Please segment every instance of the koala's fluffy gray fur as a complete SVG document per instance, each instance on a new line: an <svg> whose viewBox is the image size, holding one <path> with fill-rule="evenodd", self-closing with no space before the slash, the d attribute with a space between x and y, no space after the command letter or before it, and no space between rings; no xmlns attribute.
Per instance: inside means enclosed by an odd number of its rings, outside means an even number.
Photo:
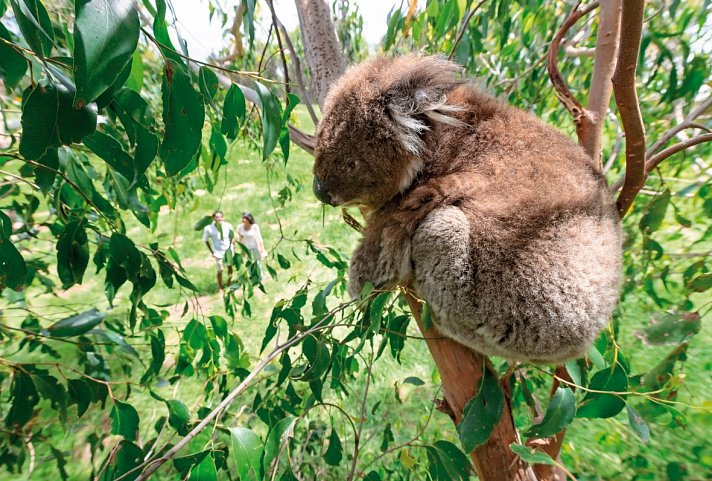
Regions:
<svg viewBox="0 0 712 481"><path fill-rule="evenodd" d="M350 69L330 90L317 133L314 191L318 198L333 205L358 205L364 208L367 223L362 241L351 259L349 290L357 296L366 280L380 286L410 281L432 308L437 326L448 336L482 353L519 361L558 362L583 355L606 323L618 300L621 248L620 222L604 178L582 149L565 136L526 113L487 96L470 83L458 78L458 66L440 58L413 55L394 59L378 58Z"/></svg>

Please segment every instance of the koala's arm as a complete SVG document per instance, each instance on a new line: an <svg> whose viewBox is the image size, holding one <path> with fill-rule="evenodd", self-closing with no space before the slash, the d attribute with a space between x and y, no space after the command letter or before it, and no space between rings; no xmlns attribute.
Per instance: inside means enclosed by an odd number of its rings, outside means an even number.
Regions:
<svg viewBox="0 0 712 481"><path fill-rule="evenodd" d="M377 287L389 287L408 280L412 277L411 239L419 225L432 210L458 201L468 194L460 174L451 174L441 177L429 179L414 188L398 201L372 214L373 221L369 222L363 238L352 257L349 272L349 292L353 297L357 297L366 282L370 282Z"/></svg>
<svg viewBox="0 0 712 481"><path fill-rule="evenodd" d="M407 279L411 275L410 246L410 240L407 232L399 225L394 217L387 216L375 225L368 226L361 242L352 255L349 271L349 281L348 290L352 297L358 296L366 282L371 282L375 287L387 288Z"/></svg>

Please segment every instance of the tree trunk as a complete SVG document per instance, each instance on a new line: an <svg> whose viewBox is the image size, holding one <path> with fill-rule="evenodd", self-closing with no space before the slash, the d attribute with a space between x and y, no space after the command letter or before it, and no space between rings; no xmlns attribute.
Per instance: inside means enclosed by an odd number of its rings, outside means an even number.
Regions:
<svg viewBox="0 0 712 481"><path fill-rule="evenodd" d="M330 13L329 5L323 0L294 0L297 9L306 60L314 82L319 105L323 106L329 86L345 71L345 64Z"/></svg>
<svg viewBox="0 0 712 481"><path fill-rule="evenodd" d="M440 374L444 396L452 412L455 424L461 421L464 408L468 401L476 396L476 388L480 383L484 370L492 368L487 358L452 340L445 338L435 327L425 329L421 320L421 304L413 297L409 295L408 300L412 312L425 339ZM510 450L509 444L520 442L511 414L511 408L508 398L503 412L488 441L474 450L471 455L476 472L481 481L538 481L531 467Z"/></svg>

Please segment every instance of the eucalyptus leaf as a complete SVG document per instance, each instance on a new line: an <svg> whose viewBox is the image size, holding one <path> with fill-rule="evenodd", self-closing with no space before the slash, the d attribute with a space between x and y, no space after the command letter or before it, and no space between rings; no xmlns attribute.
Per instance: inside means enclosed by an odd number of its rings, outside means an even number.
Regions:
<svg viewBox="0 0 712 481"><path fill-rule="evenodd" d="M112 433L122 435L126 440L135 441L137 438L139 426L139 416L135 408L131 405L115 398L114 405L110 413L110 416L112 420Z"/></svg>
<svg viewBox="0 0 712 481"><path fill-rule="evenodd" d="M257 434L251 430L243 427L230 428L232 443L232 454L237 467L238 474L241 481L259 481L261 478L261 460L264 450L262 442Z"/></svg>
<svg viewBox="0 0 712 481"><path fill-rule="evenodd" d="M205 112L203 103L200 96L191 83L190 77L179 69L174 68L165 72L162 88L163 110L163 118L165 126L165 134L159 150L159 154L165 165L166 173L170 176L178 174L190 163L200 148Z"/></svg>
<svg viewBox="0 0 712 481"><path fill-rule="evenodd" d="M119 75L129 62L137 46L140 29L138 13L132 1L128 0L76 0L75 5L74 50L74 77L77 90L74 102L74 106L81 107L93 101L113 84Z"/></svg>
<svg viewBox="0 0 712 481"><path fill-rule="evenodd" d="M466 404L463 411L462 419L456 427L464 450L469 453L488 440L503 411L504 401L504 396L496 376L490 369L485 369L482 380L475 397Z"/></svg>
<svg viewBox="0 0 712 481"><path fill-rule="evenodd" d="M96 307L84 312L61 320L53 324L47 328L47 333L53 337L74 337L86 333L101 323L106 316L106 313L99 311Z"/></svg>

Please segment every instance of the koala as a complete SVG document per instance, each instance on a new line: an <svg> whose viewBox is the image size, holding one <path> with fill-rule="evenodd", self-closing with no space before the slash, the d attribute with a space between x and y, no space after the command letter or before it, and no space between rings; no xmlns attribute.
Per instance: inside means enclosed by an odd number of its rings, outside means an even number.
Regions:
<svg viewBox="0 0 712 481"><path fill-rule="evenodd" d="M483 354L500 356L512 361L547 363L581 357L607 323L619 297L621 261L621 234L619 218L604 177L581 147L528 113L489 96L461 76L459 66L439 57L412 55L396 58L377 58L351 68L330 88L316 136L313 190L319 200L333 206L360 206L367 220L362 239L352 256L349 271L349 292L356 297L366 282L386 287L409 282L430 307L436 325L445 335Z"/></svg>

